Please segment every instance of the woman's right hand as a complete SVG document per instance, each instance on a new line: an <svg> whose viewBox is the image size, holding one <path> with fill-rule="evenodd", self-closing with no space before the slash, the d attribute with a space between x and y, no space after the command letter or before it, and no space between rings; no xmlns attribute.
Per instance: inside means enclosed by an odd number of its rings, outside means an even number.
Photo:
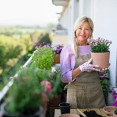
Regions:
<svg viewBox="0 0 117 117"><path fill-rule="evenodd" d="M88 60L88 61L81 65L79 67L81 71L82 72L86 71L87 72L95 71L99 71L99 69L95 69L99 67L98 65L94 65L90 64L92 62L92 58Z"/></svg>

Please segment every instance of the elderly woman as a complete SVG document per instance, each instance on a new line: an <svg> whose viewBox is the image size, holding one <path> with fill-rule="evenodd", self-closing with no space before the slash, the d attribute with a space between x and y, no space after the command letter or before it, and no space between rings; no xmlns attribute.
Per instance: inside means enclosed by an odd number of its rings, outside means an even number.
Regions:
<svg viewBox="0 0 117 117"><path fill-rule="evenodd" d="M94 27L93 23L91 19L87 17L82 17L76 21L74 27L74 32L73 47L70 45L65 46L62 51L61 54L60 62L61 68L61 76L62 76L61 80L69 84L66 86L67 90L67 102L69 102L71 104L71 108L101 108L105 106L105 102L103 93L99 78L99 72L96 68L100 66L90 64L91 62L91 54L90 56L91 50L90 45L88 45L88 39L91 39L93 31L93 27Z"/></svg>

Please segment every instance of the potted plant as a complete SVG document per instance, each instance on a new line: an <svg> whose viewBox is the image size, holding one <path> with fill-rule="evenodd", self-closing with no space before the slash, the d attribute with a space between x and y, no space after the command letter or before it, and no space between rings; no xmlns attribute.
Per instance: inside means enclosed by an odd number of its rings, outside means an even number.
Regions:
<svg viewBox="0 0 117 117"><path fill-rule="evenodd" d="M64 44L60 44L56 45L53 49L54 49L54 62L52 63L56 64L60 64L60 54L64 46L62 45Z"/></svg>
<svg viewBox="0 0 117 117"><path fill-rule="evenodd" d="M53 64L54 59L53 55L54 57L53 49L49 43L48 44L42 43L40 43L39 46L36 46L36 52L35 52L33 57L32 64L41 69L43 69L50 70Z"/></svg>
<svg viewBox="0 0 117 117"><path fill-rule="evenodd" d="M110 54L109 47L111 43L112 45L112 42L108 40L106 40L102 38L97 38L99 39L93 39L89 40L89 43L91 47L91 58L94 60L92 62L94 63L92 64L99 65L99 69L102 69L110 67L109 66L109 58Z"/></svg>
<svg viewBox="0 0 117 117"><path fill-rule="evenodd" d="M36 52L34 53L33 62L36 62L37 66L41 66L41 68L45 67L44 64L45 66L45 62L50 69L52 65L55 64L60 64L60 54L64 46L62 45L64 44L59 44L55 46L51 46L51 44L49 43L45 44L45 42L41 43L39 43L35 42L35 46ZM43 62L40 61L43 60ZM48 55L50 56L47 56Z"/></svg>
<svg viewBox="0 0 117 117"><path fill-rule="evenodd" d="M51 83L45 80L40 82L38 78L38 74L40 69L36 67L28 67L30 68L25 68L21 69L18 73L18 77L14 79L14 82L8 93L7 98L5 98L5 102L7 102L7 104L4 104L3 102L3 107L2 105L1 109L6 117L20 117L18 116L25 117L41 117L45 116L42 114L44 113L42 107L43 107L45 103L47 103L50 98L52 94L51 87Z"/></svg>

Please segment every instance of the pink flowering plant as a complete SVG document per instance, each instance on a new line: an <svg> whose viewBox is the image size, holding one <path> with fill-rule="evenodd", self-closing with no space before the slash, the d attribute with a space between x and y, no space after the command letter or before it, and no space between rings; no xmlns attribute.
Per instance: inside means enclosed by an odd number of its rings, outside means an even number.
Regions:
<svg viewBox="0 0 117 117"><path fill-rule="evenodd" d="M7 112L13 114L13 113L17 115L17 114L21 116L23 115L27 115L27 116L31 114L36 113L40 108L39 109L40 105L42 108L44 104L48 102L51 98L53 94L52 93L52 86L50 81L47 81L46 77L41 80L40 81L38 77L40 72L39 71L40 69L36 67L29 67L27 68L22 68L18 73L18 77L16 78L15 79L13 84L9 91L6 99L5 100L5 101L10 100L10 101L6 107Z"/></svg>
<svg viewBox="0 0 117 117"><path fill-rule="evenodd" d="M91 51L94 52L98 52L96 53L101 52L108 52L109 50L110 44L112 44L112 41L107 40L102 38L97 38L99 39L90 39L88 42L91 47Z"/></svg>
<svg viewBox="0 0 117 117"><path fill-rule="evenodd" d="M42 96L44 100L45 103L48 103L49 99L48 96L50 92L50 95L52 91L52 87L50 82L48 81L41 81L41 86L44 86L44 90L42 94ZM51 94L51 96L52 96L52 95Z"/></svg>
<svg viewBox="0 0 117 117"><path fill-rule="evenodd" d="M117 91L115 89L112 93L112 94L115 99L114 103L113 104L116 108L117 106Z"/></svg>

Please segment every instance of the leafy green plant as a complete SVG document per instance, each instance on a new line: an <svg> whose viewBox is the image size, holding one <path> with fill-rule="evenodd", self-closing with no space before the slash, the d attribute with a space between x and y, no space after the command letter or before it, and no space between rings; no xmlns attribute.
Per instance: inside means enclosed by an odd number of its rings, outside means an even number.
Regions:
<svg viewBox="0 0 117 117"><path fill-rule="evenodd" d="M38 46L37 50L34 54L32 62L32 64L35 64L38 68L43 69L50 70L53 64L53 59L54 61L53 54L54 56L53 49L54 48L51 48L50 44L42 45L40 43L40 46Z"/></svg>
<svg viewBox="0 0 117 117"><path fill-rule="evenodd" d="M109 73L110 75L109 70L107 70L106 73L105 77L101 78L100 79L100 83L102 87L103 93L105 98L105 102L108 96L108 93L112 92L111 88L110 90L111 83L110 82L110 78Z"/></svg>
<svg viewBox="0 0 117 117"><path fill-rule="evenodd" d="M99 39L90 39L89 42L88 42L91 47L91 51L94 52L108 52L109 51L109 47L111 43L112 45L112 41L106 40L102 38L97 38Z"/></svg>
<svg viewBox="0 0 117 117"><path fill-rule="evenodd" d="M60 67L56 68L56 72L53 72L52 81L51 79L52 87L52 91L54 95L59 95L64 89L64 85L65 87L66 83L63 83L60 78L61 76L60 68L58 68Z"/></svg>
<svg viewBox="0 0 117 117"><path fill-rule="evenodd" d="M104 97L107 97L109 92L111 92L111 89L109 88L111 84L110 81L110 79L106 77L101 79L100 78L100 82L103 90Z"/></svg>

